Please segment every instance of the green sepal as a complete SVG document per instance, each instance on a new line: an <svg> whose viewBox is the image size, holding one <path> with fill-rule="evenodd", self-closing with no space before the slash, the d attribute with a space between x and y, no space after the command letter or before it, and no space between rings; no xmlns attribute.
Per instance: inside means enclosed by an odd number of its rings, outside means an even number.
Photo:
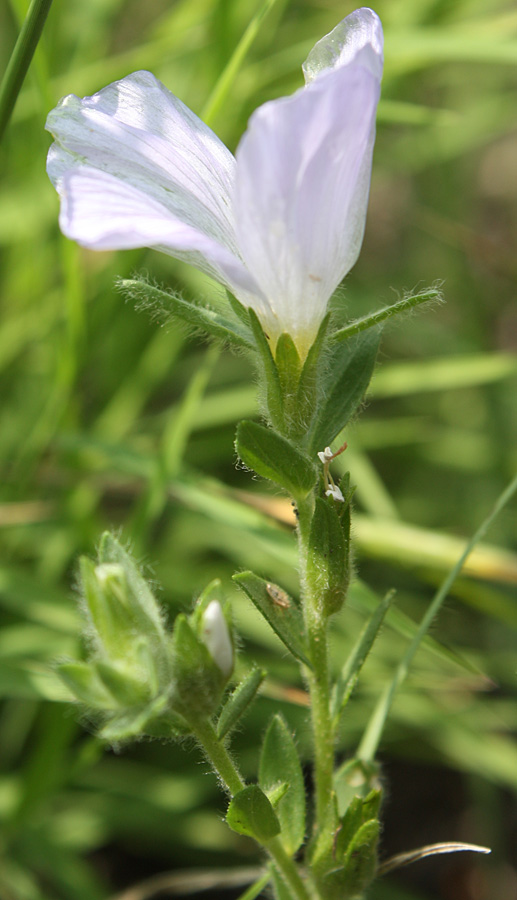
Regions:
<svg viewBox="0 0 517 900"><path fill-rule="evenodd" d="M259 784L273 804L273 792L285 784L289 785L287 791L274 803L281 827L281 839L287 854L294 855L303 842L305 835L306 799L303 775L298 753L291 733L284 719L278 713L272 719L267 730L262 747L259 766Z"/></svg>
<svg viewBox="0 0 517 900"><path fill-rule="evenodd" d="M123 598L128 610L138 626L139 633L143 633L165 640L165 635L160 608L147 582L141 575L137 567L131 557L116 538L110 532L106 532L102 535L99 547L99 564L119 564L124 572L127 595Z"/></svg>
<svg viewBox="0 0 517 900"><path fill-rule="evenodd" d="M342 430L357 410L367 389L373 373L380 340L380 329L375 327L347 341L333 345L320 372L319 379L320 402L312 422L308 439L308 445L312 456L327 447Z"/></svg>
<svg viewBox="0 0 517 900"><path fill-rule="evenodd" d="M312 669L308 654L305 635L305 630L302 612L293 599L288 597L278 586L266 581L250 571L234 574L233 579L246 593L285 645L295 657Z"/></svg>
<svg viewBox="0 0 517 900"><path fill-rule="evenodd" d="M381 798L381 790L375 789L370 791L364 799L358 796L353 798L340 821L340 827L337 833L333 850L335 859L339 861L348 857L350 852L350 848L355 836L364 824L372 820L378 820Z"/></svg>
<svg viewBox="0 0 517 900"><path fill-rule="evenodd" d="M132 641L136 623L127 606L124 595L126 585L124 571L121 566L114 566L109 573L105 569L107 578L100 580L97 575L97 568L94 562L86 557L81 557L79 562L80 582L89 619L94 630L95 641L99 649L103 651L108 658L124 659L131 653Z"/></svg>
<svg viewBox="0 0 517 900"><path fill-rule="evenodd" d="M366 762L362 760L352 758L344 762L334 773L333 782L336 799L338 816L342 818L355 798L360 798L362 802L373 793L380 792L379 769L378 764Z"/></svg>
<svg viewBox="0 0 517 900"><path fill-rule="evenodd" d="M226 820L230 828L240 834L252 837L262 844L266 844L280 833L280 823L271 803L265 794L258 785L249 785L234 796L227 811Z"/></svg>
<svg viewBox="0 0 517 900"><path fill-rule="evenodd" d="M380 827L379 819L372 819L363 823L358 829L349 843L342 867L337 871L330 873L323 882L330 891L342 900L357 900L363 896L364 892L375 876L378 862L377 850ZM332 882L332 889L328 883Z"/></svg>
<svg viewBox="0 0 517 900"><path fill-rule="evenodd" d="M300 414L302 411L297 402L298 385L302 366L298 351L291 336L283 332L278 339L275 350L275 360L279 377L283 402L284 416L283 433L293 437L304 434L307 427Z"/></svg>
<svg viewBox="0 0 517 900"><path fill-rule="evenodd" d="M120 708L139 706L149 701L150 697L149 686L142 680L133 676L130 672L124 670L124 666L120 664L115 665L99 660L92 664L101 681L109 692L114 698Z"/></svg>
<svg viewBox="0 0 517 900"><path fill-rule="evenodd" d="M117 283L118 288L130 298L137 308L146 309L156 313L163 320L178 318L189 327L194 330L203 332L241 347L252 349L254 345L251 331L237 315L227 317L216 311L193 302L184 300L177 292L171 292L160 289L143 279L119 279Z"/></svg>
<svg viewBox="0 0 517 900"><path fill-rule="evenodd" d="M210 715L218 705L226 680L204 643L198 638L185 615L180 613L176 618L171 642L173 686L171 706L189 721L191 713L198 715Z"/></svg>
<svg viewBox="0 0 517 900"><path fill-rule="evenodd" d="M282 392L278 370L273 357L269 343L261 324L254 310L249 307L248 312L250 326L255 340L255 347L258 352L262 365L262 372L264 376L266 388L266 404L269 420L274 427L282 432L284 424L284 410Z"/></svg>
<svg viewBox="0 0 517 900"><path fill-rule="evenodd" d="M160 720L167 707L167 699L164 695L145 705L132 708L111 717L97 733L100 738L109 742L117 742L152 733L153 723ZM174 732L169 731L167 735L170 738ZM172 728L172 720L170 720Z"/></svg>
<svg viewBox="0 0 517 900"><path fill-rule="evenodd" d="M106 710L112 710L117 708L118 704L102 682L94 668L88 663L79 661L59 664L56 668L58 675L76 698L91 709Z"/></svg>
<svg viewBox="0 0 517 900"><path fill-rule="evenodd" d="M311 460L277 432L255 422L244 420L238 424L236 438L236 450L244 464L261 476L267 478L283 488L296 499L300 501L304 499L316 484L317 472Z"/></svg>
<svg viewBox="0 0 517 900"><path fill-rule="evenodd" d="M217 578L211 581L204 589L197 600L193 611L189 618L189 623L198 636L202 625L202 617L208 605L214 600L220 603L222 609L225 605L225 598L222 589L222 582Z"/></svg>
<svg viewBox="0 0 517 900"><path fill-rule="evenodd" d="M377 848L379 833L379 812L381 793L379 789L373 789L365 797L356 795L351 798L343 815L337 816L334 821L334 837L328 836L325 842L316 847L311 861L314 872L322 894L330 900L358 900L374 876L377 866Z"/></svg>
<svg viewBox="0 0 517 900"><path fill-rule="evenodd" d="M331 317L328 313L321 323L315 340L309 350L301 371L296 394L296 405L299 411L300 421L309 426L318 406L320 369L327 340L327 336Z"/></svg>
<svg viewBox="0 0 517 900"><path fill-rule="evenodd" d="M331 497L316 497L308 546L306 577L312 596L317 597L321 614L327 617L339 611L345 601L349 580L349 541L343 531L338 509L343 505L341 501L336 501Z"/></svg>
<svg viewBox="0 0 517 900"><path fill-rule="evenodd" d="M254 700L261 685L266 675L266 671L254 666L243 680L229 696L224 705L219 716L216 730L218 739L221 740L227 735L250 706Z"/></svg>

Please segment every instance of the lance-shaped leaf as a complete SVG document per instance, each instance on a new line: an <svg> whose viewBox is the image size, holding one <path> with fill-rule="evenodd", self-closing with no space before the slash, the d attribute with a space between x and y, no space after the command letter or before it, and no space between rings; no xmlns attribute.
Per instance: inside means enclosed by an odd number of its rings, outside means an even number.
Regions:
<svg viewBox="0 0 517 900"><path fill-rule="evenodd" d="M317 478L317 472L312 462L286 439L275 432L255 422L245 420L240 422L237 428L236 447L239 456L246 466L283 488L294 497L300 500L304 499L314 486Z"/></svg>
<svg viewBox="0 0 517 900"><path fill-rule="evenodd" d="M246 593L271 626L278 636L293 655L307 666L312 667L308 657L303 617L302 612L292 599L277 586L263 579L249 571L235 574L233 579Z"/></svg>
<svg viewBox="0 0 517 900"><path fill-rule="evenodd" d="M205 333L238 346L250 349L254 346L251 331L234 315L225 316L207 306L184 300L179 293L158 288L141 277L130 279L120 279L117 283L119 290L134 303L137 308L149 310L160 320L180 319L188 328Z"/></svg>
<svg viewBox="0 0 517 900"><path fill-rule="evenodd" d="M258 785L249 785L237 794L230 803L226 816L226 820L231 829L238 833L252 837L261 843L266 843L280 833L280 823L270 801Z"/></svg>
<svg viewBox="0 0 517 900"><path fill-rule="evenodd" d="M366 623L342 669L334 686L332 698L332 715L338 719L355 686L361 669L368 655L379 632L395 595L395 591L390 591L379 604Z"/></svg>
<svg viewBox="0 0 517 900"><path fill-rule="evenodd" d="M287 784L287 790L275 806L281 827L281 838L287 852L292 855L297 851L303 842L305 834L305 811L306 801L303 774L295 743L287 725L280 715L275 715L271 721L265 736L262 748L259 767L259 784L272 801L275 789L280 785Z"/></svg>
<svg viewBox="0 0 517 900"><path fill-rule="evenodd" d="M217 724L217 736L220 741L226 736L249 707L255 698L260 687L266 675L264 670L254 667L246 676L227 699L221 711Z"/></svg>
<svg viewBox="0 0 517 900"><path fill-rule="evenodd" d="M380 329L376 328L364 332L345 342L336 344L328 357L326 374L321 383L321 402L311 427L309 438L309 448L312 454L329 445L345 426L357 410L365 394L373 373L380 340Z"/></svg>

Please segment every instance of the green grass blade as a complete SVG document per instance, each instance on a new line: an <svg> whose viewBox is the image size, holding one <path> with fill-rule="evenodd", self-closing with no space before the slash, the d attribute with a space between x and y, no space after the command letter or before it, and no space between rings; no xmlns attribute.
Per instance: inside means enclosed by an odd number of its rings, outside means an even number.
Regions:
<svg viewBox="0 0 517 900"><path fill-rule="evenodd" d="M2 138L9 121L19 93L41 36L42 31L53 0L32 0L30 7L16 43L0 87L0 142Z"/></svg>
<svg viewBox="0 0 517 900"><path fill-rule="evenodd" d="M493 508L467 544L462 554L436 594L421 622L417 631L396 671L393 679L381 696L369 721L357 752L357 757L365 761L372 761L377 750L387 718L393 702L396 692L406 677L413 659L425 635L447 596L452 585L461 571L464 563L477 543L481 540L494 520L517 491L517 475L502 493L496 502Z"/></svg>
<svg viewBox="0 0 517 900"><path fill-rule="evenodd" d="M207 124L211 124L223 106L233 83L251 46L257 35L265 17L275 4L277 0L265 0L256 14L249 23L242 37L217 82L202 112L201 117Z"/></svg>

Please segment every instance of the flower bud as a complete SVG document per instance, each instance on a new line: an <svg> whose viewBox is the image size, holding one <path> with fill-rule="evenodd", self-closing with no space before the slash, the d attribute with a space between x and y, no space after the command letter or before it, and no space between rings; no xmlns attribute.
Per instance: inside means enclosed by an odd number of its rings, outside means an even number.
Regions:
<svg viewBox="0 0 517 900"><path fill-rule="evenodd" d="M201 634L203 642L208 649L214 661L225 676L229 677L233 669L233 648L227 623L221 605L218 600L212 600L205 609L201 622L202 629Z"/></svg>

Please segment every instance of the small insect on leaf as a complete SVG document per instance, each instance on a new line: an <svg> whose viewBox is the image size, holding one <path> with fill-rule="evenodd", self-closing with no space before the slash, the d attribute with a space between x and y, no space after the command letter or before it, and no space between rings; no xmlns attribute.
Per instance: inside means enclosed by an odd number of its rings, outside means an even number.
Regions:
<svg viewBox="0 0 517 900"><path fill-rule="evenodd" d="M266 589L267 593L275 605L283 609L289 609L291 604L288 594L278 586L268 582L266 585Z"/></svg>

